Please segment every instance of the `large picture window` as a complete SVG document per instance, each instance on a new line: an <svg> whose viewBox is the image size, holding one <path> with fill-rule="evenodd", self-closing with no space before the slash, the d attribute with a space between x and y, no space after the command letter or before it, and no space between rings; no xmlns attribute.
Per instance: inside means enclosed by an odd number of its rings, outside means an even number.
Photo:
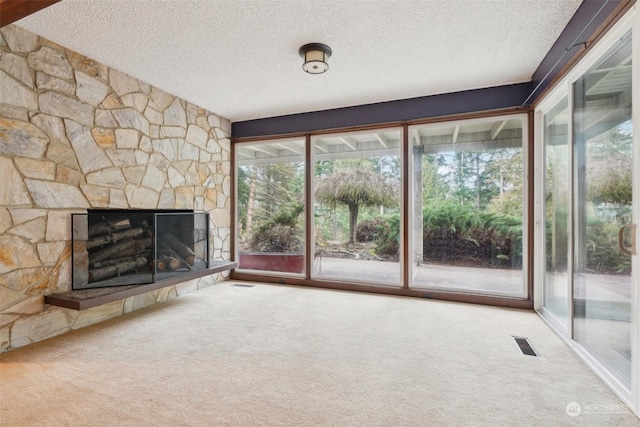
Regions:
<svg viewBox="0 0 640 427"><path fill-rule="evenodd" d="M506 117L410 127L412 177L411 181L412 219L411 236L411 283L413 287L525 296L523 269L525 256L523 246L525 233L524 210L525 190L523 168L524 161L523 138L526 133L524 116Z"/></svg>
<svg viewBox="0 0 640 427"><path fill-rule="evenodd" d="M288 139L275 141L239 144L235 147L237 167L236 171L237 193L237 226L236 243L238 255L239 269L296 274L304 274L305 231L304 214L305 206L304 139Z"/></svg>
<svg viewBox="0 0 640 427"><path fill-rule="evenodd" d="M398 128L372 131L317 136L312 138L314 174L313 186L314 204L313 228L315 261L312 276L316 278L373 283L400 286L401 178L400 156L401 132Z"/></svg>
<svg viewBox="0 0 640 427"><path fill-rule="evenodd" d="M236 250L240 273L262 276L300 277L298 283L326 285L329 281L338 285L393 288L408 295L418 295L432 289L442 293L464 293L523 299L527 298L526 271L526 153L524 149L527 124L526 115L510 115L452 122L312 135L295 138L236 143L234 147L236 166Z"/></svg>

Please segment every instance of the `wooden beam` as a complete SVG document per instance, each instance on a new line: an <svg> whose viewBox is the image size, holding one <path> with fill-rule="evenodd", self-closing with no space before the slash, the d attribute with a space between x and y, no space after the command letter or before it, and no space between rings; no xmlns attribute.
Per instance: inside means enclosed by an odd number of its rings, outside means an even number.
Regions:
<svg viewBox="0 0 640 427"><path fill-rule="evenodd" d="M325 153L329 152L329 148L327 144L324 142L320 140L317 140L315 143L315 147L321 151Z"/></svg>
<svg viewBox="0 0 640 427"><path fill-rule="evenodd" d="M256 151L261 152L268 155L275 157L278 157L278 153L276 149L268 146L264 146L256 145L257 146L252 146L246 147Z"/></svg>
<svg viewBox="0 0 640 427"><path fill-rule="evenodd" d="M302 155L303 153L303 148L293 148L283 143L277 143L277 145L285 150L291 151L297 155Z"/></svg>
<svg viewBox="0 0 640 427"><path fill-rule="evenodd" d="M421 144L421 137L418 129L417 128L413 128L412 133L413 133L413 137L415 142L415 146L420 146Z"/></svg>
<svg viewBox="0 0 640 427"><path fill-rule="evenodd" d="M0 27L3 27L50 6L60 1L61 0L0 0Z"/></svg>
<svg viewBox="0 0 640 427"><path fill-rule="evenodd" d="M491 131L491 139L494 140L507 123L507 120L503 120L503 121L495 123Z"/></svg>
<svg viewBox="0 0 640 427"><path fill-rule="evenodd" d="M237 149L237 153L239 156L243 156L249 158L253 158L256 156L251 153L245 148L239 148Z"/></svg>
<svg viewBox="0 0 640 427"><path fill-rule="evenodd" d="M522 147L522 138L514 138L512 139L490 140L479 142L458 142L455 144L445 143L424 145L424 152L429 154L436 153L446 153L470 151L477 151L480 149L486 150L510 147Z"/></svg>
<svg viewBox="0 0 640 427"><path fill-rule="evenodd" d="M349 138L343 137L339 137L337 138L341 141L354 151L357 151L357 143L353 143L355 142Z"/></svg>
<svg viewBox="0 0 640 427"><path fill-rule="evenodd" d="M456 125L454 129L454 131L452 139L452 143L456 144L458 136L459 135L460 125Z"/></svg>
<svg viewBox="0 0 640 427"><path fill-rule="evenodd" d="M378 140L380 143L384 148L388 148L388 146L387 142L382 135L381 135L377 133L375 135Z"/></svg>

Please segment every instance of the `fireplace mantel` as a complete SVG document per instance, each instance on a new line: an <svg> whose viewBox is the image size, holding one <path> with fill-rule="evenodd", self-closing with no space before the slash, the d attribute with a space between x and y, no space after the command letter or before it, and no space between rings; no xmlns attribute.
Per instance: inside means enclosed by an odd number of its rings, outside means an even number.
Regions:
<svg viewBox="0 0 640 427"><path fill-rule="evenodd" d="M186 281L237 268L238 262L218 261L210 262L210 266L208 269L191 272L178 277L158 281L153 283L138 285L118 286L98 288L93 288L64 292L45 296L45 303L51 305L63 307L76 310L83 310L98 306L155 290L180 283Z"/></svg>
<svg viewBox="0 0 640 427"><path fill-rule="evenodd" d="M72 287L70 291L44 296L46 304L77 310L83 310L131 297L236 268L239 263L227 261L211 261L209 254L209 214L185 210L115 209L91 209L85 214L72 214ZM134 268L120 268L120 264L128 267L132 258L136 260ZM129 247L120 250L121 243L127 243ZM135 250L126 254L128 248ZM105 275L102 270L108 270Z"/></svg>

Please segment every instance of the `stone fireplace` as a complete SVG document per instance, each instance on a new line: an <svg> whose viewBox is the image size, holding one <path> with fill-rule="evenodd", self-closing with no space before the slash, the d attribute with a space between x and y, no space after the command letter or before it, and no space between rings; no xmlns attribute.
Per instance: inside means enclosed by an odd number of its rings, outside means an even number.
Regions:
<svg viewBox="0 0 640 427"><path fill-rule="evenodd" d="M90 209L87 214L72 214L72 290L139 284L145 284L182 276L190 272L204 270L209 267L209 219L207 213L197 213L192 210L114 210Z"/></svg>
<svg viewBox="0 0 640 427"><path fill-rule="evenodd" d="M230 122L216 114L139 80L13 25L0 28L0 352L42 340L210 286L229 275L218 265L230 261L231 223ZM194 264L182 263L166 275L185 274L178 278L161 279L156 264L164 254L151 255L132 269L122 263L113 275L89 282L87 273L86 287L105 280L130 280L129 273L140 274L144 266L156 282L130 285L76 290L74 261L76 244L72 238L72 215L84 218L87 228L93 221L88 216L102 210L146 211L158 216L188 212L193 216L194 233L204 240L182 242L196 254ZM113 288L118 290L103 299L83 300L80 307L54 305L53 297L60 294L104 293ZM94 235L110 239L117 233L129 231L135 236L116 236L115 240L122 238L141 239L133 229L141 226L136 218L130 228ZM86 250L86 254L106 248L110 241L96 241L97 246ZM195 271L200 261L209 263L209 268Z"/></svg>

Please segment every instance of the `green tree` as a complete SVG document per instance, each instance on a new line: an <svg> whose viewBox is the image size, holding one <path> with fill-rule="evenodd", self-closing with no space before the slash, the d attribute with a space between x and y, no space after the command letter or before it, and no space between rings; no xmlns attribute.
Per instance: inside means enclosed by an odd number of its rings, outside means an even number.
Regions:
<svg viewBox="0 0 640 427"><path fill-rule="evenodd" d="M491 151L487 167L487 183L493 190L491 193L491 198L486 207L488 212L499 213L514 216L521 216L523 207L523 189L522 166L523 161L521 149L506 148Z"/></svg>
<svg viewBox="0 0 640 427"><path fill-rule="evenodd" d="M251 242L252 247L256 241L255 234L264 233L267 225L272 223L284 212L296 212L298 205L303 203L303 191L304 181L302 164L293 162L281 162L283 163L260 164L242 167L238 168L238 215L241 229L240 238L242 242ZM301 228L300 224L287 224L287 232L293 236L300 233ZM297 214L293 217L298 218Z"/></svg>
<svg viewBox="0 0 640 427"><path fill-rule="evenodd" d="M238 209L238 217L241 235L247 231L247 215L250 203L250 177L251 171L246 167L238 167L238 204L237 202Z"/></svg>
<svg viewBox="0 0 640 427"><path fill-rule="evenodd" d="M267 221L280 212L280 210L302 202L301 198L303 183L303 179L297 163L275 163L255 166L256 170L253 176L256 181L254 209L255 221L262 222Z"/></svg>
<svg viewBox="0 0 640 427"><path fill-rule="evenodd" d="M600 204L611 204L615 206L631 206L632 194L632 164L629 160L632 156L631 134L623 132L620 126L618 126L590 140L587 146L587 186L588 199Z"/></svg>
<svg viewBox="0 0 640 427"><path fill-rule="evenodd" d="M360 166L355 167L339 168L333 170L330 174L320 178L317 183L315 193L317 201L334 208L338 205L346 205L349 210L349 234L348 243L354 243L356 238L356 229L358 213L360 206L380 206L391 207L396 204L395 187L373 170Z"/></svg>
<svg viewBox="0 0 640 427"><path fill-rule="evenodd" d="M423 186L422 196L424 205L437 202L444 199L448 192L448 188L442 180L438 172L437 156L433 154L424 154L422 158L422 188Z"/></svg>

